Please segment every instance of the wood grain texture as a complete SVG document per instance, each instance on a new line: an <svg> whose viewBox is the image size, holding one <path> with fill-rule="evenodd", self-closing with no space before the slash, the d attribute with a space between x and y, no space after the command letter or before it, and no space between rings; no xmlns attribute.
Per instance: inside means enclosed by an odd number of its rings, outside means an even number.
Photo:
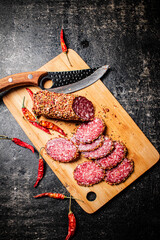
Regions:
<svg viewBox="0 0 160 240"><path fill-rule="evenodd" d="M159 160L159 154L150 142L115 98L99 79L96 83L78 92L78 94L86 97L91 100L96 108L96 116L102 117L107 126L106 133L108 135L114 140L119 140L123 141L128 149L128 157L134 160L135 164L135 169L133 173L126 182L116 186L111 186L104 182L102 182L92 187L79 187L73 178L73 171L78 164L87 160L83 157L81 157L76 161L72 163L62 163L56 162L46 155L45 151L42 151L42 155L48 164L67 189L75 198L82 199L84 202L77 201L80 206L88 213L93 213L109 201L150 168ZM46 143L51 137L45 133L30 124L22 118L21 108L23 97L26 96L26 105L31 111L32 103L30 98L24 87L22 88L18 88L11 91L3 98L4 102L10 111L36 148L38 150L46 144ZM69 66L67 59L64 53L62 53L37 70L39 71L62 71L88 68L87 64L85 63L75 51L69 49L68 53L73 67ZM67 133L69 138L71 137L76 127L74 123L70 122L58 121L51 120L61 127ZM93 201L88 201L86 197L89 192L96 192L96 199ZM40 89L36 87L30 87L34 92ZM58 134L54 132L52 137L58 136ZM106 107L110 112L105 112Z"/></svg>
<svg viewBox="0 0 160 240"><path fill-rule="evenodd" d="M46 74L46 71L37 71L33 72L28 72L20 73L8 76L1 79L0 92L7 90L9 90L16 87L20 86L31 85L37 85L38 87L39 78Z"/></svg>

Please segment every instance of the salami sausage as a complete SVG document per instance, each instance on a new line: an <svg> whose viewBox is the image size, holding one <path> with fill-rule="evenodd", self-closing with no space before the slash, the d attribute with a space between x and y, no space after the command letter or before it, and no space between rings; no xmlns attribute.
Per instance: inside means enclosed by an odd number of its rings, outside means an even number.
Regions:
<svg viewBox="0 0 160 240"><path fill-rule="evenodd" d="M133 172L134 168L134 164L133 160L131 160L126 158L116 167L106 171L105 180L108 184L112 185L116 185L121 183L125 181L130 175Z"/></svg>
<svg viewBox="0 0 160 240"><path fill-rule="evenodd" d="M102 146L102 145L104 141L104 137L102 134L100 137L91 143L83 144L80 143L78 146L78 150L81 152L86 152L93 151L97 149L101 146Z"/></svg>
<svg viewBox="0 0 160 240"><path fill-rule="evenodd" d="M74 179L76 180L78 185L85 186L91 186L102 181L103 180L105 175L105 171L98 166L95 162L87 161L89 162L83 162L83 163L78 165L74 171L73 176L74 174Z"/></svg>
<svg viewBox="0 0 160 240"><path fill-rule="evenodd" d="M82 155L87 158L90 159L99 159L104 157L108 155L112 151L114 146L113 147L113 143L111 139L106 136L105 137L105 138L102 146L97 149L93 151L87 152L82 152Z"/></svg>
<svg viewBox="0 0 160 240"><path fill-rule="evenodd" d="M78 156L78 149L76 145L73 142L66 138L52 138L54 139L50 139L46 144L45 149L47 153L53 160L61 162L69 162L75 160Z"/></svg>
<svg viewBox="0 0 160 240"><path fill-rule="evenodd" d="M97 139L103 132L105 128L105 124L103 120L99 118L94 118L93 120L87 123L84 123L79 126L76 131L75 136L76 140L81 143L85 144L86 143L90 143Z"/></svg>
<svg viewBox="0 0 160 240"><path fill-rule="evenodd" d="M39 91L33 94L33 106L32 111L36 114L34 115L40 116L42 115L48 118L53 118L65 120L72 120L89 121L93 119L94 117L94 108L92 102L87 99L87 98L80 96L76 96L72 94L56 93L45 90L46 91Z"/></svg>
<svg viewBox="0 0 160 240"><path fill-rule="evenodd" d="M98 136L100 137L91 143L88 143L84 144L77 142L75 136L72 137L71 140L72 141L77 145L79 152L83 152L86 151L84 152L92 151L100 147L100 145L101 147L104 141L104 136L102 135L100 136Z"/></svg>
<svg viewBox="0 0 160 240"><path fill-rule="evenodd" d="M125 158L127 151L126 147L125 146L122 142L114 141L113 143L114 145L114 149L111 154L110 153L107 157L96 160L96 163L101 167L104 169L110 169L116 166Z"/></svg>

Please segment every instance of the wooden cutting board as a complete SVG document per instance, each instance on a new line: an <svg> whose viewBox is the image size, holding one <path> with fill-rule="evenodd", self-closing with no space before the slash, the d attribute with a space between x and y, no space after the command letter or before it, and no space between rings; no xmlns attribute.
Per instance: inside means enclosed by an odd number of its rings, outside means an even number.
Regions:
<svg viewBox="0 0 160 240"><path fill-rule="evenodd" d="M74 198L82 199L84 202L77 201L80 206L88 213L93 213L105 204L129 185L150 168L159 160L159 154L157 151L131 118L114 97L99 79L96 83L76 93L86 97L93 102L96 109L96 116L102 117L106 123L107 127L106 134L114 140L119 140L123 141L128 149L128 157L134 160L135 164L135 169L133 173L126 182L116 186L111 186L104 182L98 184L91 187L85 187L79 186L73 178L73 171L77 165L88 159L81 157L76 161L71 163L61 163L54 161L46 155L45 151L40 152L53 171L71 194ZM12 90L3 98L4 102L10 111L24 131L35 147L39 151L42 146L44 146L49 139L58 136L58 133L52 132L53 135L51 136L38 129L25 120L23 119L21 109L23 97L25 96L26 100L25 104L31 111L32 107L32 102L25 88L17 88ZM87 65L76 52L70 49L68 54L73 67L70 67L67 60L66 55L62 53L37 70L56 71L64 71L89 68ZM76 127L75 123L51 120L58 125L67 133L69 138L71 137ZM93 191L96 195L96 198L93 202L88 200L86 195ZM29 87L35 92L40 89L36 87ZM106 109L110 109L107 113Z"/></svg>

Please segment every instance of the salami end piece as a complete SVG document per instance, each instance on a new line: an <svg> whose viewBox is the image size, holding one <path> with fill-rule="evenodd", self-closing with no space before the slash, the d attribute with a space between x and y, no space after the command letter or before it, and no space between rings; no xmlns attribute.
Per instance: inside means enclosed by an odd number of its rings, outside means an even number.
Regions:
<svg viewBox="0 0 160 240"><path fill-rule="evenodd" d="M76 180L78 185L84 186L88 186L88 187L100 182L104 179L105 173L105 171L98 166L95 162L91 162L87 161L89 162L83 162L83 163L78 165L74 171L73 176L74 174L74 179Z"/></svg>
<svg viewBox="0 0 160 240"><path fill-rule="evenodd" d="M110 170L106 171L105 180L108 184L113 185L117 185L125 181L130 175L132 173L134 169L134 164L133 160L132 160L125 158L118 166Z"/></svg>
<svg viewBox="0 0 160 240"><path fill-rule="evenodd" d="M91 121L94 117L94 107L91 101L90 101L86 98L82 96L76 96L72 94L68 94L51 92L50 92L46 90L42 91L39 91L33 94L33 106L32 110L35 114L37 116L44 116L48 118L52 118L66 120Z"/></svg>
<svg viewBox="0 0 160 240"><path fill-rule="evenodd" d="M81 124L77 129L75 135L76 140L81 143L85 144L86 143L90 143L97 139L103 132L105 128L105 124L103 120L99 118L96 117L91 121L90 122Z"/></svg>
<svg viewBox="0 0 160 240"><path fill-rule="evenodd" d="M127 149L123 143L118 141L114 141L113 143L114 145L114 149L111 154L110 153L107 157L99 159L98 159L95 161L98 165L104 169L110 169L117 166L125 157L127 152Z"/></svg>
<svg viewBox="0 0 160 240"><path fill-rule="evenodd" d="M89 121L93 119L94 117L94 108L92 102L90 101L86 98L82 96L79 96L74 99L73 104L72 106L73 110L78 117L84 121Z"/></svg>
<svg viewBox="0 0 160 240"><path fill-rule="evenodd" d="M53 138L48 141L45 147L45 149L47 153L53 160L61 162L70 162L74 160L78 157L78 149L76 145L73 142L66 138Z"/></svg>
<svg viewBox="0 0 160 240"><path fill-rule="evenodd" d="M111 153L114 147L113 144L112 140L106 136L105 137L104 141L102 145L102 146L97 149L93 151L87 152L82 152L82 155L87 158L90 159L98 159L102 158L106 156L110 153Z"/></svg>

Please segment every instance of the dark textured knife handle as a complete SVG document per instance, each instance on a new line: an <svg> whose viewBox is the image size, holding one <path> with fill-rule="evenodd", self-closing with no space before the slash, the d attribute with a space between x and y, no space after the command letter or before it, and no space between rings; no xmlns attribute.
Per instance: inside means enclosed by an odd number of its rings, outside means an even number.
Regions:
<svg viewBox="0 0 160 240"><path fill-rule="evenodd" d="M11 89L19 86L32 85L36 85L38 86L39 81L40 77L42 77L47 74L47 72L41 71L35 71L33 72L28 72L20 73L8 76L1 79L0 80L0 92L2 92L6 90L10 90Z"/></svg>

